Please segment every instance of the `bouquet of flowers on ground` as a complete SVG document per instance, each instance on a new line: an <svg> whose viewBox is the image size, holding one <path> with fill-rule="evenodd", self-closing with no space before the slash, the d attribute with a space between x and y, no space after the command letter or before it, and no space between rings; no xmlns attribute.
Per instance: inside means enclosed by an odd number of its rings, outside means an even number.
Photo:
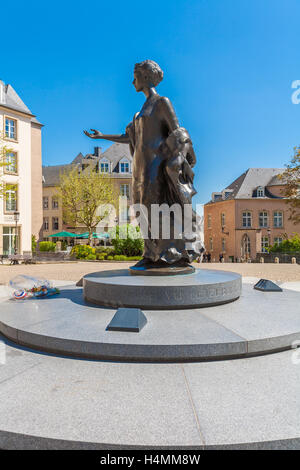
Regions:
<svg viewBox="0 0 300 470"><path fill-rule="evenodd" d="M12 298L19 300L30 298L36 298L48 296L58 294L60 293L59 289L55 288L48 280L40 278L35 278L30 276L24 275L19 275L10 280L9 285L11 289Z"/></svg>

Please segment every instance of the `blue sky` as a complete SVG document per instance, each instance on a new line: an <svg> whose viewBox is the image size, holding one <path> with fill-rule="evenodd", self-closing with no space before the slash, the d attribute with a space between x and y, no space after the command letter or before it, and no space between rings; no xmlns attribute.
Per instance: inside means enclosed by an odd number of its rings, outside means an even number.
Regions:
<svg viewBox="0 0 300 470"><path fill-rule="evenodd" d="M69 1L23 1L15 0L13 16L9 2L0 7L7 22L1 24L3 43L0 78L14 87L31 110L45 126L43 130L43 164L57 164L69 162L80 152L86 153L92 150L94 142L83 135L82 129L96 128L105 133L121 133L143 103L144 95L136 93L131 83L134 63L149 58L157 61L164 70L164 79L158 88L158 93L169 97L173 103L180 122L190 132L197 155L195 203L207 202L211 192L221 190L249 167L283 167L291 158L294 146L300 144L300 105L291 104L292 82L300 79L299 23L300 13L300 0L165 0L146 2L133 0L104 2L99 0L87 2ZM96 140L105 149L109 144Z"/></svg>

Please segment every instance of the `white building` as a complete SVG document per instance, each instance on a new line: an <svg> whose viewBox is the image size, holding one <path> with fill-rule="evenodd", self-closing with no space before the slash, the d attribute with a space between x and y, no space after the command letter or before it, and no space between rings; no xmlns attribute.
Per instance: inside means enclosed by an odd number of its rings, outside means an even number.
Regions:
<svg viewBox="0 0 300 470"><path fill-rule="evenodd" d="M4 185L4 193L0 198L0 254L8 255L13 254L16 246L18 253L29 252L32 248L32 235L39 239L42 227L42 173L41 150L41 130L42 126L20 98L11 85L6 85L0 80L0 150L4 147L8 149L4 157L5 166L1 165L0 174L0 180ZM18 218L17 225L16 231L16 218Z"/></svg>

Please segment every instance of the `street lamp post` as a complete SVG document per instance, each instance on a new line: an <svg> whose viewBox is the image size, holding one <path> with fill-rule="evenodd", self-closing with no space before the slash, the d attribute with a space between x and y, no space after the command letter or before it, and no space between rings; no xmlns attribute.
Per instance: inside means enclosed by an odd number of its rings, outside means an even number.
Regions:
<svg viewBox="0 0 300 470"><path fill-rule="evenodd" d="M20 213L17 211L15 211L14 214L14 218L16 226L15 227L15 240L14 253L16 256L17 252L17 236L18 224L17 226L19 219Z"/></svg>

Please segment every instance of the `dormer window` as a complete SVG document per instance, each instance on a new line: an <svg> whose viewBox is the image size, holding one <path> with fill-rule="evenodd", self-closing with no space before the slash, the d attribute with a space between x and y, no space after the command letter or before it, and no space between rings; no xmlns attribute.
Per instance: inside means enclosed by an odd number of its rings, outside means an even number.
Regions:
<svg viewBox="0 0 300 470"><path fill-rule="evenodd" d="M265 196L265 192L264 187L261 187L261 186L257 188L257 197L263 197Z"/></svg>
<svg viewBox="0 0 300 470"><path fill-rule="evenodd" d="M99 169L101 173L109 173L110 169L110 165L108 160L106 159L102 159L100 162Z"/></svg>
<svg viewBox="0 0 300 470"><path fill-rule="evenodd" d="M219 193L215 192L213 193L212 194L212 201L215 202L222 200L222 193Z"/></svg>
<svg viewBox="0 0 300 470"><path fill-rule="evenodd" d="M233 191L232 189L226 189L222 191L222 197L225 201L227 199L232 195Z"/></svg>
<svg viewBox="0 0 300 470"><path fill-rule="evenodd" d="M120 173L129 173L130 169L129 161L124 159L120 163Z"/></svg>

